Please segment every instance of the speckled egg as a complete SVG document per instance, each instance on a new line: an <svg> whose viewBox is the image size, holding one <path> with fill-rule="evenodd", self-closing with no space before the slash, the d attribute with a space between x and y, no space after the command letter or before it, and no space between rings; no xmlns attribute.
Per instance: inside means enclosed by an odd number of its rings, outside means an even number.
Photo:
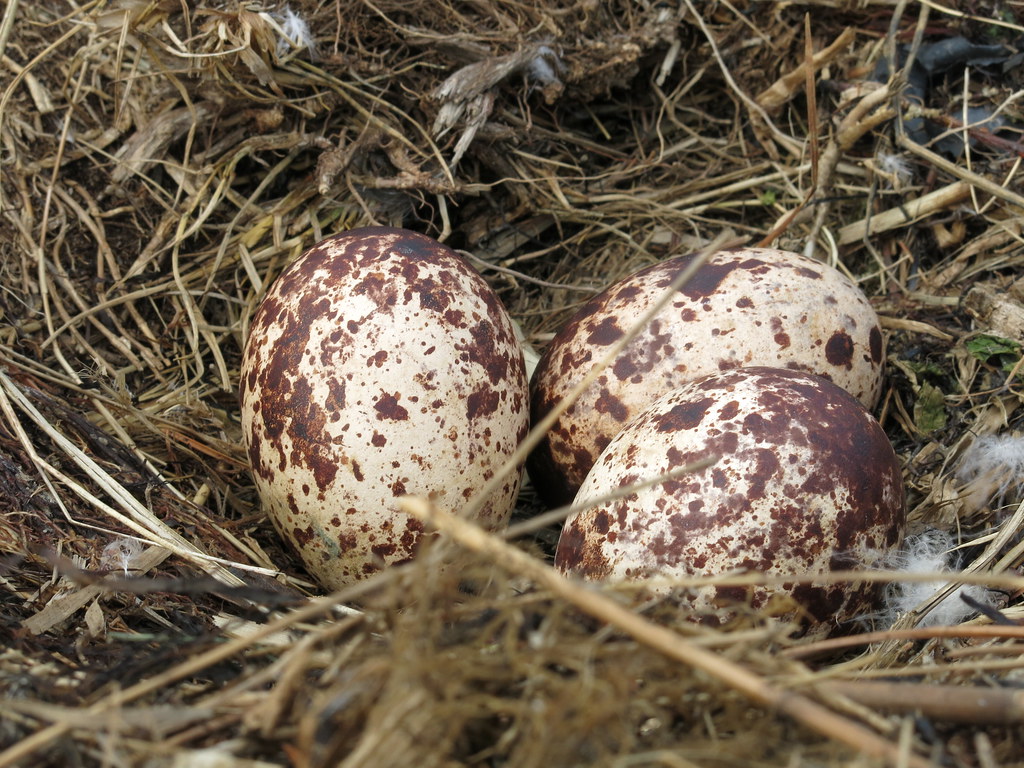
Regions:
<svg viewBox="0 0 1024 768"><path fill-rule="evenodd" d="M582 508L566 521L556 549L556 567L589 580L624 580L718 574L738 570L770 575L809 574L860 567L900 544L905 526L904 492L899 464L884 431L863 405L841 388L819 377L781 369L754 367L704 377L672 391L644 410L610 442L585 480L574 502ZM802 607L802 615L819 634L874 607L877 590L873 584L795 584L776 587L706 587L690 594L693 612L709 621L725 620L737 602L761 609L773 595L787 595ZM713 465L609 502L596 502L610 493L675 470L711 455L719 458Z"/></svg>
<svg viewBox="0 0 1024 768"><path fill-rule="evenodd" d="M883 341L877 315L859 288L836 269L794 253L774 249L746 248L715 253L558 421L529 459L527 468L541 498L552 507L569 503L599 454L617 432L657 397L697 377L744 366L761 365L809 372L830 379L873 408L882 386ZM670 259L631 275L585 303L560 331L546 349L531 382L531 409L535 423L546 415L662 296L667 288L696 257L687 255Z"/></svg>
<svg viewBox="0 0 1024 768"><path fill-rule="evenodd" d="M421 495L452 511L459 511L511 456L528 429L528 388L522 353L511 320L491 289L462 257L429 237L397 228L367 228L348 231L319 242L286 268L271 287L254 316L241 367L241 416L243 435L259 495L278 532L296 549L310 573L331 590L363 578L383 567L412 557L423 527L400 511L395 500L407 494ZM478 522L493 529L505 525L515 501L521 473L515 471L481 508Z"/></svg>

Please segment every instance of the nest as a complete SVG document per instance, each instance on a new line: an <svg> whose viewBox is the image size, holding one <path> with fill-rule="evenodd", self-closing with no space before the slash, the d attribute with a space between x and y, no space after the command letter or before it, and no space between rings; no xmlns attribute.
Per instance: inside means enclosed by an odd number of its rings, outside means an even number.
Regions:
<svg viewBox="0 0 1024 768"><path fill-rule="evenodd" d="M0 588L0 764L153 766L768 765L876 764L986 766L1021 764L1021 521L1021 347L1024 336L1020 91L1020 9L984 1L959 10L928 4L484 0L467 3L352 0L269 2L130 0L102 3L7 0L0 23ZM719 241L771 244L814 255L854 276L880 312L887 335L887 387L877 413L904 464L912 531L937 530L956 543L964 571L946 579L1003 595L940 625L921 623L928 606L848 637L809 643L768 614L744 615L719 630L691 624L669 605L618 589L580 589L549 568L557 521L509 542L437 510L418 509L443 531L412 563L325 597L263 517L240 445L236 378L248 321L266 288L293 257L325 235L364 223L408 226L467 252L538 349L580 302L615 279L671 254ZM539 512L528 488L516 513L522 522ZM835 578L910 579L884 570Z"/></svg>

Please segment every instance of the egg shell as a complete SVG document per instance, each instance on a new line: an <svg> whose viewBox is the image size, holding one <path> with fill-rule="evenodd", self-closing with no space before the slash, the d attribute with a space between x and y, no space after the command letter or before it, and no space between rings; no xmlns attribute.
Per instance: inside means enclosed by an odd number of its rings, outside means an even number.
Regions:
<svg viewBox="0 0 1024 768"><path fill-rule="evenodd" d="M528 388L522 353L512 323L494 292L462 257L431 238L398 228L366 228L347 231L314 245L280 274L255 313L241 368L241 419L243 434L259 496L279 533L296 549L310 573L330 590L366 577L383 566L411 558L422 535L422 525L398 510L396 499L407 494L420 495L456 512L504 465L528 430ZM522 472L513 472L481 509L478 521L491 529L505 525L516 498Z"/></svg>
<svg viewBox="0 0 1024 768"><path fill-rule="evenodd" d="M556 423L528 460L527 468L540 496L550 507L569 503L599 454L619 430L657 397L701 376L745 366L769 366L809 372L829 379L853 394L869 408L876 404L882 385L883 340L877 316L861 290L837 270L801 255L776 249L748 248L716 252L695 274ZM675 257L634 273L585 303L550 342L531 381L531 411L535 423L543 419L607 353L609 347L631 329L696 257L692 254Z"/></svg>
<svg viewBox="0 0 1024 768"><path fill-rule="evenodd" d="M720 574L738 569L771 576L853 569L900 545L906 522L904 491L899 464L884 431L863 405L842 389L818 376L778 369L755 367L707 376L668 393L646 409L611 441L585 480L573 504L583 508L567 519L556 548L556 568L589 580L634 580L656 575L671 577ZM811 624L840 622L872 610L878 592L874 584L797 584L773 587L706 587L694 592L690 604L695 611L724 621L728 614L717 610L740 601L761 609L773 594L790 595L812 617ZM686 466L707 456L719 456L715 464L612 501L589 505L612 492Z"/></svg>

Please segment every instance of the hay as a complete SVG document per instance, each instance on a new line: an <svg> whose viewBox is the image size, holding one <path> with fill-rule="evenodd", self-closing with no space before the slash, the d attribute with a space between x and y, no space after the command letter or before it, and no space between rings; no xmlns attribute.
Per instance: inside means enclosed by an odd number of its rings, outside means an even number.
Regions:
<svg viewBox="0 0 1024 768"><path fill-rule="evenodd" d="M1021 431L1022 208L1016 60L990 48L1015 41L1023 26L983 3L967 12L933 4L555 2L314 2L5 2L0 33L0 625L0 765L248 766L656 765L1021 764L1021 522L1019 483L1000 481L991 495L959 471L975 439ZM282 266L316 240L341 228L374 223L410 226L465 251L505 301L530 343L541 348L576 305L612 280L673 253L727 241L774 244L815 255L852 275L871 297L886 326L889 376L879 415L904 464L914 531L938 527L960 543L968 583L1003 590L1001 603L954 627L915 626L915 613L893 627L810 643L767 615L743 615L719 631L698 626L630 589L581 591L546 568L559 524L523 492L511 543L456 525L411 564L323 598L263 519L240 444L236 397L238 364L250 314ZM922 100L912 64L958 34L973 44L958 67L930 78ZM759 574L733 574L736 585L765 581ZM833 578L906 579L886 572ZM450 527L443 510L419 510Z"/></svg>

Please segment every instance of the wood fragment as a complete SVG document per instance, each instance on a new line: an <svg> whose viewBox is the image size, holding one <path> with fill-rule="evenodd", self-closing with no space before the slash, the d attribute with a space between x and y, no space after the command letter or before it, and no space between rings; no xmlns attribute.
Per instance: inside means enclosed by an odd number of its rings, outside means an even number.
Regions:
<svg viewBox="0 0 1024 768"><path fill-rule="evenodd" d="M56 595L38 612L22 621L22 626L32 634L38 635L48 631L66 620L73 614L104 593L109 591L102 583L86 586L71 592ZM133 562L133 568L144 574L159 565L170 556L171 551L158 547L150 547Z"/></svg>
<svg viewBox="0 0 1024 768"><path fill-rule="evenodd" d="M851 45L856 36L855 29L848 27L827 47L813 54L810 67L806 61L801 62L796 68L786 73L758 95L755 100L770 114L776 114L781 107L800 92L810 71L817 72L832 62Z"/></svg>
<svg viewBox="0 0 1024 768"><path fill-rule="evenodd" d="M953 335L939 329L930 324L920 321L882 315L879 319L881 326L886 329L908 331L908 332L925 334L944 341L951 341L955 338Z"/></svg>
<svg viewBox="0 0 1024 768"><path fill-rule="evenodd" d="M977 322L979 330L1012 340L1024 343L1024 304L1005 291L989 284L979 283L971 287L963 298L963 306Z"/></svg>
<svg viewBox="0 0 1024 768"><path fill-rule="evenodd" d="M907 629L894 629L863 633L858 635L836 637L783 650L780 654L788 658L801 659L834 653L840 650L880 643L931 640L939 638L983 639L1002 638L1024 639L1024 625L1015 627L968 624L956 626L938 626Z"/></svg>
<svg viewBox="0 0 1024 768"><path fill-rule="evenodd" d="M1018 216L1024 208L1024 196L977 173L963 166L951 162L941 155L918 144L903 134L898 140L901 147L925 160L933 166L960 179L980 191L994 196L1015 207Z"/></svg>
<svg viewBox="0 0 1024 768"><path fill-rule="evenodd" d="M839 229L837 241L842 246L862 241L864 238L904 226L948 210L963 203L970 195L970 185L965 182L956 182L921 196L904 204L845 226Z"/></svg>
<svg viewBox="0 0 1024 768"><path fill-rule="evenodd" d="M881 711L902 714L918 714L936 721L982 725L1009 725L1024 722L1024 691L1007 688L891 682L829 681L814 686L822 691L847 697L859 703Z"/></svg>

